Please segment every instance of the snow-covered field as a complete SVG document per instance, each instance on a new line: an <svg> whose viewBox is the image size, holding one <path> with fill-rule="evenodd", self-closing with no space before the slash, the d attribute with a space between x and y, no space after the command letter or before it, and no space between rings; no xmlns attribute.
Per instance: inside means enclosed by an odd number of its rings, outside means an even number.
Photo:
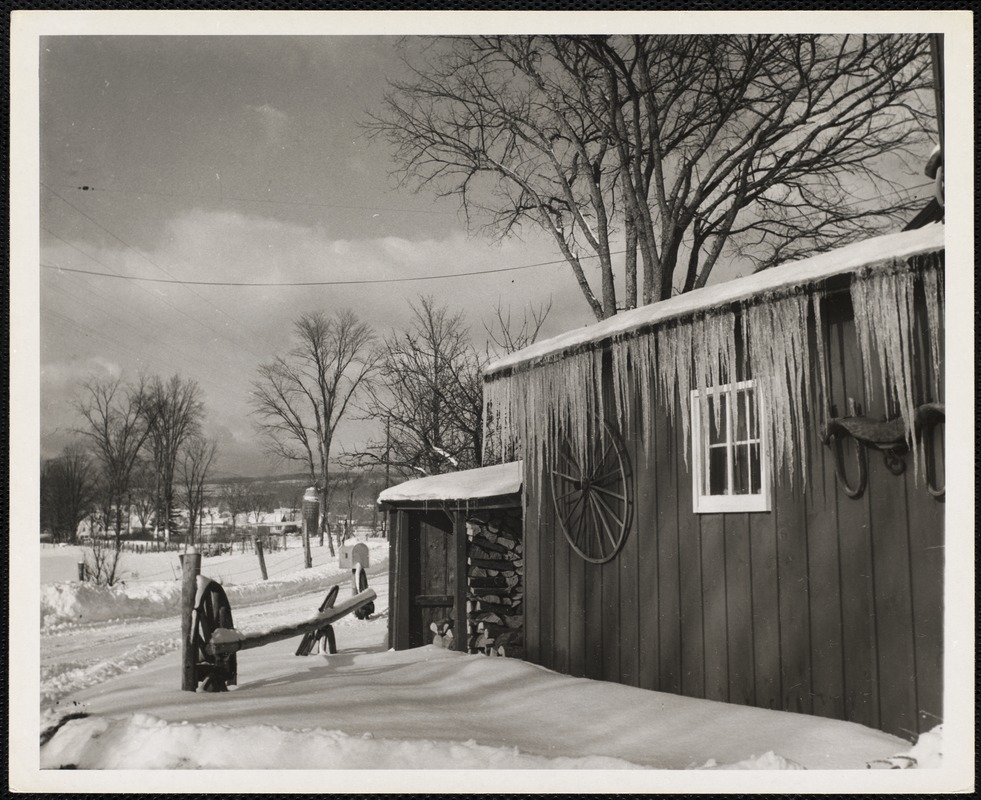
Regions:
<svg viewBox="0 0 981 800"><path fill-rule="evenodd" d="M430 646L402 652L387 651L387 543L371 539L370 586L377 592L376 613L367 621L348 616L336 624L338 654L294 657L295 641L281 642L239 654L239 686L224 694L180 692L179 591L173 570L176 554L127 555L129 575L122 586L102 590L63 578L74 573L79 554L67 548L44 548L41 575L50 580L41 591L41 776L56 781L61 766L82 770L158 770L147 775L173 775L162 770L266 770L244 785L239 773L216 772L247 790L265 785L274 770L293 770L289 781L308 775L307 770L356 770L369 781L385 780L385 770L444 770L437 784L420 784L429 791L472 769L522 770L523 787L543 770L607 771L698 770L705 774L720 770L776 770L780 771L863 770L839 775L870 776L867 766L937 766L940 762L940 736L924 737L912 752L907 742L855 724L681 697L566 676L517 660L464 655ZM315 547L313 570L303 570L300 549L266 555L270 579L262 582L254 554L205 558L202 573L222 580L232 604L237 629L247 631L304 618L314 613L329 585L343 581L346 595L351 576ZM617 778L606 791L694 785ZM508 785L495 779L469 781L470 791L495 791ZM549 780L545 790L585 788L586 783ZM105 781L113 773L91 772ZM156 780L156 788L177 785Z"/></svg>

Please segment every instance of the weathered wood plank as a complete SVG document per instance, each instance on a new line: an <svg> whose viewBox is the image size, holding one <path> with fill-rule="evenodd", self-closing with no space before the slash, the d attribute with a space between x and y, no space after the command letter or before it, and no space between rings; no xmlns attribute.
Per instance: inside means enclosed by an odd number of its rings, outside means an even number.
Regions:
<svg viewBox="0 0 981 800"><path fill-rule="evenodd" d="M944 565L945 561L944 505L929 495L921 480L914 484L912 476L906 476L909 483L909 521L914 643L917 681L918 732L927 731L942 721L943 709Z"/></svg>
<svg viewBox="0 0 981 800"><path fill-rule="evenodd" d="M551 665L553 669L563 673L568 673L570 660L569 639L570 614L569 605L569 573L571 561L580 558L571 549L563 533L559 532L554 538L552 568L554 579L552 618L553 635L552 646L553 652Z"/></svg>
<svg viewBox="0 0 981 800"><path fill-rule="evenodd" d="M654 481L657 488L656 530L657 548L657 591L659 647L658 660L658 690L680 694L682 673L681 644L680 577L681 573L678 524L679 504L690 509L690 499L679 494L676 463L682 459L678 446L681 436L669 423L665 415L656 413L651 412L656 446L651 460L654 465Z"/></svg>
<svg viewBox="0 0 981 800"><path fill-rule="evenodd" d="M249 633L225 629L218 629L213 636L211 641L206 648L210 654L223 654L258 648L268 644L299 636L324 627L333 623L376 599L377 595L374 590L370 588L337 604L326 611L308 619L292 624Z"/></svg>
<svg viewBox="0 0 981 800"><path fill-rule="evenodd" d="M728 650L728 701L745 705L755 704L755 680L753 660L753 641L749 519L747 514L731 514L724 517L725 555L726 616L726 638Z"/></svg>
<svg viewBox="0 0 981 800"><path fill-rule="evenodd" d="M619 568L616 559L598 566L597 571L601 573L602 589L602 621L601 626L602 644L603 680L620 681L621 627L619 593Z"/></svg>
<svg viewBox="0 0 981 800"><path fill-rule="evenodd" d="M587 646L586 629L587 606L586 599L586 580L587 566L584 560L576 556L569 559L569 648L570 652L569 669L570 674L577 677L582 677L586 675L586 650Z"/></svg>
<svg viewBox="0 0 981 800"><path fill-rule="evenodd" d="M840 556L838 548L836 487L834 469L829 450L819 441L817 431L822 421L819 416L808 426L811 454L807 496L807 556L809 576L811 615L811 641L813 714L840 719L844 717L844 678L842 644L842 613L840 577Z"/></svg>
<svg viewBox="0 0 981 800"><path fill-rule="evenodd" d="M390 593L390 603L395 603L392 646L398 649L406 649L412 646L410 642L410 577L411 561L409 543L409 532L408 513L404 511L393 511L390 516L390 530L395 538L396 565L392 572L396 588Z"/></svg>
<svg viewBox="0 0 981 800"><path fill-rule="evenodd" d="M871 727L879 727L878 666L874 613L872 554L869 527L868 495L853 499L836 486L838 547L841 580L842 626L842 641L845 695L845 719ZM839 303L829 307L828 319L835 414L847 415L850 398L866 409L863 382L863 368L850 310Z"/></svg>
<svg viewBox="0 0 981 800"><path fill-rule="evenodd" d="M679 506L678 527L680 570L680 609L682 670L681 693L693 697L705 697L705 652L703 636L703 604L702 587L703 575L699 529L699 521L692 509L692 476L690 470L690 459L687 467L682 459L676 459L677 481L679 493ZM682 402L689 402L688 398L682 398Z"/></svg>
<svg viewBox="0 0 981 800"><path fill-rule="evenodd" d="M587 678L598 679L603 679L603 590L602 571L600 566L583 561L585 568L586 611L585 631L586 635L585 660L585 674Z"/></svg>
<svg viewBox="0 0 981 800"><path fill-rule="evenodd" d="M774 513L749 514L749 526L750 556L752 563L751 587L754 673L755 677L755 704L761 708L781 709L782 689L780 663L780 650L776 521Z"/></svg>
<svg viewBox="0 0 981 800"><path fill-rule="evenodd" d="M540 509L545 510L544 497L541 503L535 497L531 497L525 508L524 551L524 589L525 657L531 662L541 664L540 634L542 623L541 616L540 571L539 567L541 560L541 544L540 527L542 523ZM527 487L529 478L526 473L525 479Z"/></svg>
<svg viewBox="0 0 981 800"><path fill-rule="evenodd" d="M658 676L660 658L659 647L659 618L660 614L658 572L658 520L656 504L656 477L653 472L654 460L652 453L649 460L640 448L639 439L634 469L637 504L630 536L636 536L637 582L637 593L633 600L638 609L638 686L649 689L658 689L660 684Z"/></svg>
<svg viewBox="0 0 981 800"><path fill-rule="evenodd" d="M702 592L705 658L705 698L714 700L728 701L728 665L725 551L724 526L722 514L700 515L700 531L702 570Z"/></svg>
<svg viewBox="0 0 981 800"><path fill-rule="evenodd" d="M542 516L538 531L540 552L540 562L538 572L540 587L539 597L540 601L539 616L540 621L539 640L540 663L549 668L554 667L554 653L553 649L554 633L554 567L555 537L564 535L557 528L554 510L548 497L543 504Z"/></svg>
<svg viewBox="0 0 981 800"><path fill-rule="evenodd" d="M782 707L786 710L802 713L811 713L813 706L811 695L810 636L810 594L808 585L806 516L800 474L796 477L797 485L791 486L789 475L783 474L778 478L774 487L774 504L777 527L778 595L780 624L781 677L783 696Z"/></svg>
<svg viewBox="0 0 981 800"><path fill-rule="evenodd" d="M913 740L917 727L913 612L910 576L908 521L906 514L905 484L903 478L891 474L877 454L870 454L868 485L874 565L875 612L879 673L880 729Z"/></svg>
<svg viewBox="0 0 981 800"><path fill-rule="evenodd" d="M640 535L633 519L621 551L612 563L619 567L620 601L619 613L620 629L620 681L628 685L635 686L640 685L640 644L641 608L639 597L638 577L640 569L641 548ZM631 490L636 502L637 491ZM631 459L637 459L635 453Z"/></svg>

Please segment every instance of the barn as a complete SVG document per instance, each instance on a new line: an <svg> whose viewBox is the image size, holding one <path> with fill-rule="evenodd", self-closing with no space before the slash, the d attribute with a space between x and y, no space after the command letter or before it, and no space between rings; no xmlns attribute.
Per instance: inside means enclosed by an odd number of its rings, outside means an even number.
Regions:
<svg viewBox="0 0 981 800"><path fill-rule="evenodd" d="M502 357L485 370L485 414L489 439L503 452L516 445L523 455L523 629L526 659L560 672L690 696L849 720L910 738L942 721L944 533L943 470L944 227L933 225L879 237L626 312Z"/></svg>
<svg viewBox="0 0 981 800"><path fill-rule="evenodd" d="M522 464L514 462L411 480L383 491L377 501L389 516L390 547L389 594L390 599L389 646L395 649L406 649L436 642L462 652L515 656L523 655L522 508Z"/></svg>

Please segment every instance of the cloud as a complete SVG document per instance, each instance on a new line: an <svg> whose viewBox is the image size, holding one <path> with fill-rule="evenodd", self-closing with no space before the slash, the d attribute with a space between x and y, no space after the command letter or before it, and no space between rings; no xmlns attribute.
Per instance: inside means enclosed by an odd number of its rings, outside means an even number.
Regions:
<svg viewBox="0 0 981 800"><path fill-rule="evenodd" d="M302 312L352 309L382 337L406 326L411 314L409 303L421 295L430 295L466 316L478 347L483 348L484 323L491 324L497 303L519 315L527 305L555 299L545 336L590 322L589 312L567 267L558 265L458 278L326 286L184 286L67 275L45 270L42 275L42 360L45 403L42 419L42 434L72 418L70 389L94 369L117 370L130 380L141 372L165 376L177 373L198 381L204 393L210 431L222 427L226 451L220 468L240 474L258 474L270 468L256 441L249 412L249 394L258 364L290 349L292 323ZM43 248L43 263L168 279L254 283L386 280L476 272L554 260L557 256L545 240L493 242L470 238L456 228L441 236L345 238L331 234L331 225L303 225L258 214L193 209L169 220L147 255L162 271L130 251L85 243L84 248L111 269L101 269L61 243ZM371 423L351 421L338 433L337 450L350 449L374 433Z"/></svg>
<svg viewBox="0 0 981 800"><path fill-rule="evenodd" d="M266 103L261 105L246 105L247 109L253 113L261 125L268 144L279 146L284 144L291 120L288 114Z"/></svg>

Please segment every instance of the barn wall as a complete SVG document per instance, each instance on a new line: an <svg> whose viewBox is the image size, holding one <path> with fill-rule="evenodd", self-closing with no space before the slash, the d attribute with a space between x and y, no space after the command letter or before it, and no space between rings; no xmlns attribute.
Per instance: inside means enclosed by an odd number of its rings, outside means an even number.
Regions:
<svg viewBox="0 0 981 800"><path fill-rule="evenodd" d="M548 477L542 481L541 503L532 498L526 511L526 639L528 659L562 672L686 695L849 720L909 738L939 723L942 712L943 503L930 496L910 457L903 476L891 475L877 451L868 453L868 489L854 500L837 487L830 451L818 441L819 420L811 422L807 483L793 486L785 474L775 481L771 513L697 515L692 512L691 474L682 452L688 445L664 413L655 413L651 452L642 452L638 431L626 431L635 499L632 527L619 557L604 565L587 563L571 550L555 520ZM880 397L865 397L862 362L846 294L832 297L824 314L832 396L838 416L846 414L850 397L873 419L888 414ZM919 358L923 379L929 379L927 359Z"/></svg>

